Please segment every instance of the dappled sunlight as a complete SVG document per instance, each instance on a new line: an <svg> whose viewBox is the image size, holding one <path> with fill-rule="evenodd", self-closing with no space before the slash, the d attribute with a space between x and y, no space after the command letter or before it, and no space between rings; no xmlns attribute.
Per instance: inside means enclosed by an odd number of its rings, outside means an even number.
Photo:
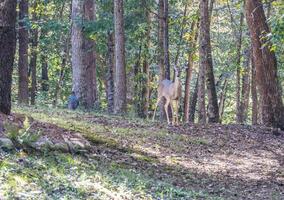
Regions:
<svg viewBox="0 0 284 200"><path fill-rule="evenodd" d="M73 157L68 154L57 157L57 161L63 165L63 169L50 167L49 181L53 178L64 176L62 181L78 193L96 198L98 196L109 199L115 197L123 199L150 199L162 195L165 190L170 191L166 195L183 196L211 196L207 191L214 191L213 196L237 193L241 197L243 191L255 191L265 193L266 197L274 193L281 194L280 186L283 181L284 174L281 170L281 157L284 153L281 144L282 140L278 137L270 137L265 133L256 133L244 127L214 125L210 126L195 126L173 127L167 128L160 125L146 124L141 124L123 119L119 120L110 118L103 118L93 117L88 114L74 114L64 117L58 111L51 117L36 110L30 115L43 123L48 123L53 129L71 133L75 132L81 134L91 142L91 153L86 161L80 157ZM26 113L26 111L18 110L17 112Z"/></svg>

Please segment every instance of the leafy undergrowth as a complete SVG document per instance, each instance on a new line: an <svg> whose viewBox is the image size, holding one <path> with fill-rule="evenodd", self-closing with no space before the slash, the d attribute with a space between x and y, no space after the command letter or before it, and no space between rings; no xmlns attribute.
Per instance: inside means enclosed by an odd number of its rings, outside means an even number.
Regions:
<svg viewBox="0 0 284 200"><path fill-rule="evenodd" d="M190 125L168 128L163 124L148 122L142 120L103 115L94 113L73 112L64 110L21 108L14 108L14 112L34 118L33 129L57 135L63 131L80 133L91 142L92 147L89 152L77 155L55 152L25 152L20 150L13 153L1 153L0 172L0 198L41 199L58 199L62 198L71 199L284 199L284 137L282 133L274 135L270 129L263 127L254 127L235 125L214 125L206 126Z"/></svg>

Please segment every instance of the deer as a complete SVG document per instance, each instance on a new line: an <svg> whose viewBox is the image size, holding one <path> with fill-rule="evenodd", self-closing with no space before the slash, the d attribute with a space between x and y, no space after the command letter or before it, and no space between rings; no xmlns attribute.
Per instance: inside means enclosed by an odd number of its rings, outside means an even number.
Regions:
<svg viewBox="0 0 284 200"><path fill-rule="evenodd" d="M180 76L180 71L176 66L174 67L175 73L175 77L174 81L171 81L167 79L161 80L158 86L158 96L154 111L153 118L152 120L154 121L157 107L159 103L162 99L164 97L166 101L164 107L166 114L168 125L172 124L171 123L169 118L168 109L169 104L172 112L172 121L173 125L178 125L178 119L179 121L178 114L179 104L179 100L181 96L181 82L179 78Z"/></svg>

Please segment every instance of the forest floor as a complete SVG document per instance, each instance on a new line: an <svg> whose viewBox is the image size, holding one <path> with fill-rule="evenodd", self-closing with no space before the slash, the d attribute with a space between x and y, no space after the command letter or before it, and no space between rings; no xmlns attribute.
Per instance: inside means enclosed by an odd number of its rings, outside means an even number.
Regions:
<svg viewBox="0 0 284 200"><path fill-rule="evenodd" d="M18 148L12 151L6 151L0 150L0 199L159 199L272 199L279 200L284 199L284 134L280 132L273 132L270 128L238 125L219 125L215 124L203 126L194 124L171 127L160 123L93 113L73 112L68 110L21 107L17 107L13 109L14 114L6 119L2 116L6 126L6 132L10 132L7 126L10 122L22 127L27 115L29 119L29 130L59 138L61 134L75 134L79 133L90 142L89 150L78 153L55 151L40 151Z"/></svg>

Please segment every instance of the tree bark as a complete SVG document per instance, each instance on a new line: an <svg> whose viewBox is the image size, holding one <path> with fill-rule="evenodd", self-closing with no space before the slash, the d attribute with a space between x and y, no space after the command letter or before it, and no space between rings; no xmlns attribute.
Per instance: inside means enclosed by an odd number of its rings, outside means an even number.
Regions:
<svg viewBox="0 0 284 200"><path fill-rule="evenodd" d="M94 86L95 74L94 70L96 70L95 59L95 50L94 48L95 42L87 36L84 32L84 28L88 23L92 23L94 20L94 13L95 15L94 6L94 0L83 0L85 1L77 0L73 0L72 7L72 21L73 19L72 28L72 34L71 38L72 42L72 58L73 80L73 90L80 101L80 103L85 109L89 109L93 108L96 94L94 89L97 86Z"/></svg>
<svg viewBox="0 0 284 200"><path fill-rule="evenodd" d="M225 79L222 87L222 91L220 96L219 105L219 111L220 123L222 123L222 119L224 111L226 97L227 89L228 81L226 77Z"/></svg>
<svg viewBox="0 0 284 200"><path fill-rule="evenodd" d="M47 91L49 90L49 86L48 81L49 81L48 72L48 66L47 59L45 55L41 55L41 62L42 68L41 81L41 85L42 91L48 92Z"/></svg>
<svg viewBox="0 0 284 200"><path fill-rule="evenodd" d="M114 110L115 114L122 114L127 112L127 108L126 95L127 91L126 84L126 76L125 55L125 45L124 24L124 17L123 0L114 0L114 18L115 40L115 66L116 70L115 77L116 75L115 82L116 80L115 89Z"/></svg>
<svg viewBox="0 0 284 200"><path fill-rule="evenodd" d="M30 62L31 80L31 88L30 92L31 100L31 105L35 105L37 88L37 62L38 48L37 50L38 44L38 29L37 27L31 30L32 41L31 39L31 55ZM34 11L32 15L32 17L35 23L38 19L38 17L35 11L37 8L38 4L35 2L33 6Z"/></svg>
<svg viewBox="0 0 284 200"><path fill-rule="evenodd" d="M202 84L203 78L203 74L202 70L206 71L206 81L208 97L208 122L211 123L218 123L219 121L219 116L218 103L216 90L215 85L215 81L213 69L212 56L211 50L210 33L210 23L208 5L208 0L201 0L200 5L200 48L199 50L201 62L200 60L201 70L199 81L200 79L200 84ZM205 104L205 100L206 99L202 100ZM204 122L204 119L202 119L202 122ZM199 96L202 98L203 95Z"/></svg>
<svg viewBox="0 0 284 200"><path fill-rule="evenodd" d="M242 32L243 18L244 18L242 13L240 19L240 24L239 31L237 34L235 30L235 35L237 43L237 47L236 66L237 69L236 72L236 122L238 123L242 123L242 119L241 104L241 71L241 58L242 40ZM233 24L233 21L232 22Z"/></svg>
<svg viewBox="0 0 284 200"><path fill-rule="evenodd" d="M194 64L193 60L193 56L194 56L196 50L195 50L198 37L198 32L199 22L193 22L191 26L191 32L194 36L192 41L190 41L189 48L190 46L190 51L188 54L188 65L186 71L186 81L185 85L184 104L184 121L186 124L189 120L190 102L190 86L192 74L193 64Z"/></svg>
<svg viewBox="0 0 284 200"><path fill-rule="evenodd" d="M108 109L108 113L110 113L110 114L114 112L114 71L113 73L114 65L114 46L113 33L108 32L108 41L107 45L108 49L107 54L107 91Z"/></svg>
<svg viewBox="0 0 284 200"><path fill-rule="evenodd" d="M190 102L189 117L189 122L194 122L195 117L196 107L198 95L198 88L199 84L198 82L198 78L197 78L194 91L193 92L193 93L190 98Z"/></svg>
<svg viewBox="0 0 284 200"><path fill-rule="evenodd" d="M243 65L244 67L242 75L242 88L241 92L240 109L239 113L240 119L239 123L243 124L246 123L247 119L249 102L250 88L250 66L250 49L246 49L244 54L245 56L244 64Z"/></svg>
<svg viewBox="0 0 284 200"><path fill-rule="evenodd" d="M253 55L253 51L251 47L251 56L250 54L251 60L251 84L252 108L252 123L253 125L257 125L258 123L258 97L256 83L256 71L254 61Z"/></svg>
<svg viewBox="0 0 284 200"><path fill-rule="evenodd" d="M150 96L150 78L149 59L150 55L149 51L151 39L150 36L151 38L151 13L147 9L146 14L147 27L146 44L145 49L146 53L144 57L143 64L143 73L145 77L143 80L143 84L142 86L143 88L142 93L143 111L143 116L144 118L148 118L148 112L150 104L149 100Z"/></svg>
<svg viewBox="0 0 284 200"><path fill-rule="evenodd" d="M0 112L6 114L10 114L11 110L11 93L12 75L14 59L15 54L16 42L16 32L15 28L16 18L17 13L16 12L16 6L17 0L2 0L0 6L0 64Z"/></svg>
<svg viewBox="0 0 284 200"><path fill-rule="evenodd" d="M158 11L158 56L159 64L158 62L159 68L159 82L165 79L165 58L164 53L165 55L164 48L164 34L165 36L164 29L164 0L159 0ZM160 114L160 119L162 122L165 118L165 113L164 106L165 102L164 99L162 99L159 104Z"/></svg>
<svg viewBox="0 0 284 200"><path fill-rule="evenodd" d="M264 38L262 36L270 32L269 28L266 22L266 18L264 13L263 6L260 0L247 0L245 4L246 12L246 17L252 41L254 62L256 70L256 74L257 84L260 92L261 104L261 109L262 111L261 116L261 120L264 125L276 127L284 129L284 113L280 85L278 81L277 68L277 64L276 57L274 52L270 50L271 44Z"/></svg>
<svg viewBox="0 0 284 200"><path fill-rule="evenodd" d="M168 5L168 0L163 0L164 2L164 7L163 24L164 34L163 38L164 48L163 46L164 51L164 55L165 69L165 78L169 80L171 79L170 76L170 69L169 52L169 34L168 17L168 9L169 3Z"/></svg>
<svg viewBox="0 0 284 200"><path fill-rule="evenodd" d="M28 59L28 50L29 36L29 32L27 27L26 22L28 18L28 11L29 5L28 0L20 0L19 5L19 32L18 30L19 36L19 59L18 63L19 75L18 102L21 104L28 104L29 102L29 96L28 79L29 81L28 74L28 64L29 66Z"/></svg>

